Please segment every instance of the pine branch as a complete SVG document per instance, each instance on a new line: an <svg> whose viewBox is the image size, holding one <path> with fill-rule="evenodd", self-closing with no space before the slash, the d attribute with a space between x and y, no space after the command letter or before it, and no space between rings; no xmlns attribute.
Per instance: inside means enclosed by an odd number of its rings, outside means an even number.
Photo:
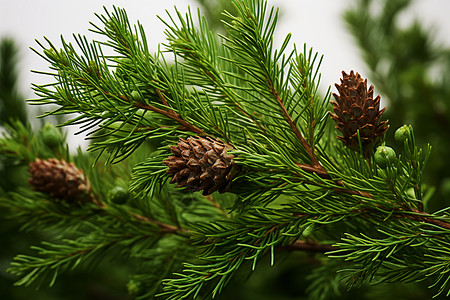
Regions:
<svg viewBox="0 0 450 300"><path fill-rule="evenodd" d="M47 114L79 114L64 125L82 125L81 130L94 135L91 150L99 150L98 163L117 163L108 172L92 166L89 157L82 159L97 203L65 203L66 197L50 188L42 189L48 195L22 190L4 202L21 218L34 217L24 223L26 228L62 225L73 236L56 237L57 241L40 248L41 256L19 256L12 270L23 276L23 284L75 266L80 262L99 259L96 255L128 252L132 258L152 266L135 276L135 286L130 281L130 290L134 291L147 280L156 284L141 294L149 296L159 292L168 299L197 298L209 289L213 297L222 291L235 274L250 263L252 271L267 255L272 265L279 250L314 252L318 260L337 260L329 266L345 271L350 286L372 282L417 281L432 276L441 293L448 290L448 240L450 224L446 211L435 213L425 212L423 204L429 193L422 184L424 167L431 148L418 149L411 126L402 135L402 155L386 151L377 156L376 146L385 143L386 121L380 121L383 110L379 108L379 100L358 73L344 74L333 108L332 120L336 121L342 136L337 138L329 119L329 91L322 97L318 91L320 58L305 46L303 52L286 51L291 35L287 36L278 51L273 46L278 11L260 0L235 0L236 14L225 13L227 34L219 37L211 32L205 20L199 17L197 26L189 10L185 17L177 10L175 19L168 13L166 50L176 56L172 64L167 63L161 53L150 55L143 28L139 23L132 27L124 10L116 8L97 17L103 25L93 25L93 31L107 40L89 42L81 36L75 36L78 49L62 39L63 49L58 51L49 40L40 55L50 63L52 71L40 73L52 76L56 82L48 85L36 85L37 104L56 104L59 108ZM120 179L123 188L121 198L111 194ZM10 138L5 149L17 149ZM116 54L106 57L106 48L111 48ZM165 285L161 292L159 284L162 278ZM102 152L110 152L106 159Z"/></svg>
<svg viewBox="0 0 450 300"><path fill-rule="evenodd" d="M181 63L185 68L184 78L187 82L195 86L199 86L205 90L217 95L220 101L224 101L231 106L234 110L229 110L229 114L236 115L236 110L239 115L241 124L234 124L240 127L244 125L249 126L256 126L263 131L266 130L261 123L242 103L242 95L236 90L231 87L230 84L235 85L238 78L235 74L236 70L232 64L226 62L226 58L231 55L217 37L210 30L204 18L199 15L198 18L199 28L196 27L190 12L185 20L180 12L176 11L180 27L170 14L168 14L172 24L161 19L163 23L167 26L166 34L169 42L168 49L183 58L185 62ZM231 138L228 136L223 136L227 141ZM244 120L241 116L245 116Z"/></svg>
<svg viewBox="0 0 450 300"><path fill-rule="evenodd" d="M313 167L321 169L320 165L314 153L314 149L307 142L302 135L297 127L294 123L291 117L288 112L284 106L282 101L278 94L269 78L267 78L267 81L271 92L279 106L289 125L296 136L300 141L305 150L307 151L309 155L312 162Z"/></svg>

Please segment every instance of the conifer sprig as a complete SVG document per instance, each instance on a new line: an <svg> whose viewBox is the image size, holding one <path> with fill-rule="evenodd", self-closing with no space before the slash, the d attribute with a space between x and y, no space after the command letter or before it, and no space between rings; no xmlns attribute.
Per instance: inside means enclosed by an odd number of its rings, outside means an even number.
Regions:
<svg viewBox="0 0 450 300"><path fill-rule="evenodd" d="M242 3L236 3L237 16L227 15L229 19L226 23L229 36L225 38L225 46L235 55L230 60L239 70L246 74L244 86L249 86L242 101L253 111L263 118L267 130L265 134L270 136L274 140L278 140L292 144L299 143L295 149L287 149L305 155L302 159L316 167L320 166L314 152L314 139L320 137L320 133L313 134L316 123L316 117L322 121L327 113L325 109L326 98L322 99L313 96L317 90L318 81L315 77L317 70L314 65L317 55L312 57L312 52L298 55L296 51L284 52L289 43L290 35L287 36L279 50L273 50L273 39L279 12L273 8L269 11L266 4L254 2L248 6ZM320 110L321 116L316 116L315 110ZM303 122L312 117L308 122Z"/></svg>
<svg viewBox="0 0 450 300"><path fill-rule="evenodd" d="M379 164L372 151L354 151L361 143L361 135L352 136L352 149L339 142L328 119L329 91L322 97L319 91L321 57L307 49L287 51L290 38L289 34L278 51L273 48L278 11L261 0L235 0L236 14L224 13L227 35L217 36L210 31L205 20L199 17L197 26L190 10L185 16L175 10L176 18L168 13L166 51L175 54L173 63L166 62L161 52L150 54L142 25L130 26L125 10L116 8L97 16L102 25L94 25L93 31L106 39L89 42L82 36L74 36L79 49L62 39L63 49L59 50L50 42L41 55L50 63L52 72L40 72L53 77L55 83L34 86L39 98L31 102L38 104L55 104L60 107L48 114L79 114L64 125L79 125L94 139L90 149L109 153L108 159L100 153L98 160L116 164L108 168L125 168L118 175L131 192L123 204L111 203L106 195L118 179L100 168L87 168L90 158L86 157L82 166L92 183L92 193L101 205L88 203L68 212L61 209L65 204L40 199L37 192L17 191L4 205L14 210L19 217L32 216L26 227L61 223L71 235L40 248L41 256L19 256L11 270L22 277L21 284L27 284L51 272L52 276L101 253L113 256L118 251L124 251L150 269L141 269L134 279L144 286L145 279L156 283L142 294L149 298L157 292L169 299L197 298L210 290L213 297L221 292L235 274L244 269L254 270L266 255L275 264L277 251L311 251L336 261L331 270L340 269L351 287L368 282L419 281L432 276L439 293L448 291L448 238L450 231L450 220L446 211L431 213L426 211L425 202L429 192L422 186L422 173L431 148L417 148L411 127L407 134L401 154ZM156 152L149 150L147 142L161 141ZM18 149L9 138L4 149ZM170 179L187 190L177 189L167 183ZM103 55L109 47L115 55ZM319 268L314 278L327 269ZM376 141L383 143L383 137L379 134ZM83 222L74 222L79 215ZM46 215L40 222L38 214ZM164 289L159 285L164 277ZM217 190L226 194L209 193Z"/></svg>

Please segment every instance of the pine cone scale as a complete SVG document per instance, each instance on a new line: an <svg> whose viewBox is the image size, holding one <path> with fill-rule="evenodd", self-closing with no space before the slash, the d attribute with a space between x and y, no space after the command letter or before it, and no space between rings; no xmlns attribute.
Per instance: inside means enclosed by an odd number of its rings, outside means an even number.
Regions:
<svg viewBox="0 0 450 300"><path fill-rule="evenodd" d="M169 157L163 162L169 167L167 174L174 174L169 183L177 183L177 187L186 187L193 191L202 191L205 196L217 191L221 193L226 192L234 176L231 175L233 169L238 169L234 162L234 155L226 153L228 150L233 149L233 147L221 141L210 138L196 137L190 137L185 140L181 138L177 145L168 147L174 155Z"/></svg>
<svg viewBox="0 0 450 300"><path fill-rule="evenodd" d="M173 155L180 156L181 156L181 152L179 148L173 145L170 145L169 147L172 152L173 153L175 154Z"/></svg>

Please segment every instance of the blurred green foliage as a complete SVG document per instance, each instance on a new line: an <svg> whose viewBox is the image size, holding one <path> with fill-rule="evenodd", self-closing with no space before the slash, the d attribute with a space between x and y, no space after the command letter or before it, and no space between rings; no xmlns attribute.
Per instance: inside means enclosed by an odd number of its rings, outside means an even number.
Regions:
<svg viewBox="0 0 450 300"><path fill-rule="evenodd" d="M0 126L8 122L12 119L17 119L24 123L27 121L27 111L26 111L24 98L18 90L18 74L17 63L19 58L18 55L18 50L14 42L11 38L4 38L0 40Z"/></svg>
<svg viewBox="0 0 450 300"><path fill-rule="evenodd" d="M222 21L222 16L220 15L225 11L232 13L236 12L231 0L196 0L202 9L202 12L207 19L209 27L213 30L219 32L224 33L224 27Z"/></svg>

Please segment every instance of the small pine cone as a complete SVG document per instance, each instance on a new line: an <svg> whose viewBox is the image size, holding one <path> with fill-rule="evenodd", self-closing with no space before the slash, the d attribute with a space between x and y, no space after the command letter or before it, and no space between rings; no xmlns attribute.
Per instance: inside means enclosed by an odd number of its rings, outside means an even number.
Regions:
<svg viewBox="0 0 450 300"><path fill-rule="evenodd" d="M359 74L351 71L349 75L342 71L343 77L340 85L335 84L339 94L332 93L337 102L331 102L334 108L335 114L331 114L331 118L337 123L336 128L344 135L337 137L348 147L356 151L360 151L358 139L358 130L364 156L368 156L370 151L379 141L388 128L387 121L380 122L381 116L385 109L380 110L380 96L373 98L374 88L372 84L367 90L367 79L363 80Z"/></svg>
<svg viewBox="0 0 450 300"><path fill-rule="evenodd" d="M237 172L238 167L234 162L234 155L226 153L234 147L221 141L212 138L194 137L189 137L185 140L181 138L179 142L176 146L170 145L170 149L174 155L169 157L163 163L170 167L167 173L174 174L170 183L178 183L177 187L186 187L193 191L198 191L203 190L203 195L208 195L216 191L223 193L227 191L229 185Z"/></svg>
<svg viewBox="0 0 450 300"><path fill-rule="evenodd" d="M35 190L48 194L54 198L62 200L68 203L83 203L89 201L91 196L91 187L88 179L81 170L80 170L72 163L68 163L64 160L60 160L53 158L46 160L37 159L29 164L29 171L32 177L28 180Z"/></svg>

